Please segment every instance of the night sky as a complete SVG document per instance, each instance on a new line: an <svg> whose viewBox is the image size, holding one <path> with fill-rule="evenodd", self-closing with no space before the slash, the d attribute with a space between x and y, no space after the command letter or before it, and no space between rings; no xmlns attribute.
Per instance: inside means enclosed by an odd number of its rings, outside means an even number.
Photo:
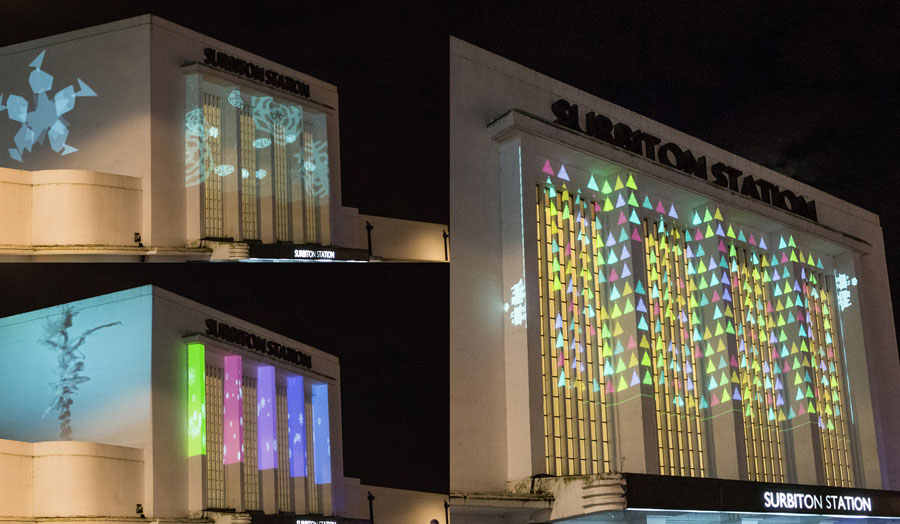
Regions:
<svg viewBox="0 0 900 524"><path fill-rule="evenodd" d="M104 0L62 2L55 0L0 0L0 47L148 13L153 14L338 86L340 109L342 205L359 208L360 213L447 224L448 220L448 66L446 12L444 5L425 2L275 2Z"/></svg>
<svg viewBox="0 0 900 524"><path fill-rule="evenodd" d="M900 125L900 8L896 2L689 2L673 10L657 2L628 2L628 8L609 2L576 3L535 1L487 4L468 0L454 2L449 21L451 34L528 67L806 183L880 215L883 230L896 319L900 320L900 233L896 177L900 168L897 154Z"/></svg>
<svg viewBox="0 0 900 524"><path fill-rule="evenodd" d="M444 493L448 491L449 431L449 286L449 266L445 264L205 263L197 264L0 264L0 318L7 316L147 284L153 284L340 357L345 476L360 478L363 483L406 489Z"/></svg>

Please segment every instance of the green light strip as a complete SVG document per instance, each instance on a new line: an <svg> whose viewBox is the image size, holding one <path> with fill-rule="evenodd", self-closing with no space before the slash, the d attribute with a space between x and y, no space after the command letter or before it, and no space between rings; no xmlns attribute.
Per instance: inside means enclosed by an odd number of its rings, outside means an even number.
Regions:
<svg viewBox="0 0 900 524"><path fill-rule="evenodd" d="M188 411L189 415L188 428L188 456L203 455L207 454L206 441L206 413L205 390L205 346L200 343L190 343L188 347Z"/></svg>

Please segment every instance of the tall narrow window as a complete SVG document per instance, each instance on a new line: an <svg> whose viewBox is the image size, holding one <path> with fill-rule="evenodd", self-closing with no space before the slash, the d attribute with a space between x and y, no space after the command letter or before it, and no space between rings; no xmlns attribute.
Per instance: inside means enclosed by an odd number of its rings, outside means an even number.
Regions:
<svg viewBox="0 0 900 524"><path fill-rule="evenodd" d="M225 508L225 485L223 451L224 442L223 433L223 370L212 366L206 366L206 389L207 411L206 423L207 445L207 508Z"/></svg>
<svg viewBox="0 0 900 524"><path fill-rule="evenodd" d="M283 241L288 242L292 241L291 230L291 194L287 166L287 147L284 128L281 124L274 124L274 137L273 152L274 156L273 171L273 178L275 202L276 241Z"/></svg>
<svg viewBox="0 0 900 524"><path fill-rule="evenodd" d="M257 436L257 378L248 376L244 376L242 380L243 400L244 455L243 496L245 510L260 510L259 493L259 482Z"/></svg>
<svg viewBox="0 0 900 524"><path fill-rule="evenodd" d="M288 428L288 421L287 392L285 386L277 386L276 391L277 431L277 450L278 470L277 468L278 482L277 504L279 511L289 512L293 511L291 493L289 457Z"/></svg>
<svg viewBox="0 0 900 524"><path fill-rule="evenodd" d="M216 168L221 165L222 151L221 147L220 130L221 124L220 97L204 92L203 112L205 129L204 138L208 143L200 151L205 151L203 160L204 178L203 184L204 208L204 237L209 238L220 238L224 236L223 190L223 182L221 178L216 172Z"/></svg>
<svg viewBox="0 0 900 524"><path fill-rule="evenodd" d="M255 139L255 126L249 105L242 105L240 113L241 189L241 232L243 240L255 240L259 239L258 201L259 195L258 187L256 153L253 143Z"/></svg>

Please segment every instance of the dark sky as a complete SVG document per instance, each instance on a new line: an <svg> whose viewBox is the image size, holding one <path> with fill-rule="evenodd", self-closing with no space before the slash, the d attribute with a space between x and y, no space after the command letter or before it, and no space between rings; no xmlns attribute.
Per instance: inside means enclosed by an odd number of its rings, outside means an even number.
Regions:
<svg viewBox="0 0 900 524"><path fill-rule="evenodd" d="M449 266L445 264L0 264L0 313L2 317L151 283L340 357L345 474L371 484L445 494L449 488L449 306Z"/></svg>
<svg viewBox="0 0 900 524"><path fill-rule="evenodd" d="M447 224L448 218L448 69L446 10L443 3L419 2L258 1L254 2L213 1L83 0L71 3L54 0L1 0L0 5L0 47L143 14L151 13L338 86L340 109L341 159L343 205L359 208L361 213Z"/></svg>
<svg viewBox="0 0 900 524"><path fill-rule="evenodd" d="M900 113L900 6L895 2L683 2L676 10L657 2L590 2L575 3L536 1L485 4L479 1L454 1L449 24L452 35L816 187L880 215L884 234L896 319L900 320L900 229L898 203Z"/></svg>

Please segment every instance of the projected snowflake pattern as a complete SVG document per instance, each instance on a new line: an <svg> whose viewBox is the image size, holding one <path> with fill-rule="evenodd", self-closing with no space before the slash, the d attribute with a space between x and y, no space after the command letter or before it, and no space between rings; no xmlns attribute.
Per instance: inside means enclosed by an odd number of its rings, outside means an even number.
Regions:
<svg viewBox="0 0 900 524"><path fill-rule="evenodd" d="M22 124L13 140L16 147L8 149L10 157L19 162L24 162L22 155L23 151L31 152L34 144L44 144L45 139L49 139L51 150L65 156L79 150L66 143L69 131L69 123L61 116L72 110L78 97L94 97L98 95L79 78L77 91L72 84L58 91L52 99L48 95L53 83L53 76L41 69L42 62L45 54L44 49L29 65L33 70L29 76L29 82L34 98L34 108L29 112L29 104L23 97L13 94L9 95L4 106L2 93L0 93L0 112L6 110L9 119Z"/></svg>
<svg viewBox="0 0 900 524"><path fill-rule="evenodd" d="M306 147L304 152L294 154L293 157L297 159L297 163L293 175L295 183L303 182L305 189L312 197L326 197L329 193L328 146L327 141L313 141Z"/></svg>
<svg viewBox="0 0 900 524"><path fill-rule="evenodd" d="M303 116L301 106L288 106L276 103L272 97L253 97L252 99L252 115L255 126L258 130L275 136L275 127L279 125L285 135L299 136L303 129Z"/></svg>

